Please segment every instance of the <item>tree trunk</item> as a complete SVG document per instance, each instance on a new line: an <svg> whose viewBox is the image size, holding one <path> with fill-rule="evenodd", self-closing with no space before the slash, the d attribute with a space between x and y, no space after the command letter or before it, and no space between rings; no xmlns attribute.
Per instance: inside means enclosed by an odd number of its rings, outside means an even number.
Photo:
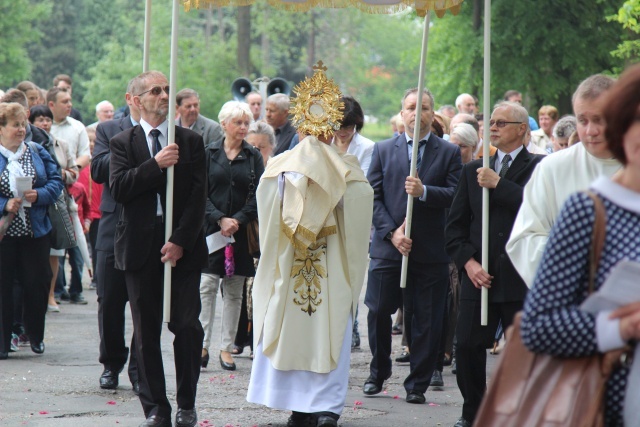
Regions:
<svg viewBox="0 0 640 427"><path fill-rule="evenodd" d="M315 34L316 30L315 21L315 12L311 10L310 23L310 31L308 43L307 56L307 76L313 75L313 67L315 64Z"/></svg>
<svg viewBox="0 0 640 427"><path fill-rule="evenodd" d="M237 24L237 54L238 68L242 76L249 77L251 72L250 65L251 28L251 20L250 18L251 6L243 6L238 7Z"/></svg>
<svg viewBox="0 0 640 427"><path fill-rule="evenodd" d="M482 15L483 9L482 0L474 0L473 5L473 30L478 34L482 27Z"/></svg>
<svg viewBox="0 0 640 427"><path fill-rule="evenodd" d="M262 64L262 70L259 74L265 75L265 70L269 69L270 61L270 45L269 36L267 31L263 31L261 37ZM265 24L269 22L269 7L266 7L263 12L263 17Z"/></svg>
<svg viewBox="0 0 640 427"><path fill-rule="evenodd" d="M210 6L209 8L205 10L205 44L208 49L210 47L211 39L213 24L213 12Z"/></svg>
<svg viewBox="0 0 640 427"><path fill-rule="evenodd" d="M217 12L218 22L218 30L220 38L220 41L223 45L225 42L224 19L224 17L223 8L218 8Z"/></svg>

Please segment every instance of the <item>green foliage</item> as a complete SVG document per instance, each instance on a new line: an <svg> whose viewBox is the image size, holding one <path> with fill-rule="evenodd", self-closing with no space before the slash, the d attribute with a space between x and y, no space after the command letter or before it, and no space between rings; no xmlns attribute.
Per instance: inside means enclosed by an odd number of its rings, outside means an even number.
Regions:
<svg viewBox="0 0 640 427"><path fill-rule="evenodd" d="M621 24L625 32L625 38L612 53L616 57L621 58L630 62L637 62L640 57L640 25L639 21L640 15L640 0L626 0L616 14L608 17L608 20Z"/></svg>
<svg viewBox="0 0 640 427"><path fill-rule="evenodd" d="M2 41L0 45L0 87L8 87L29 78L31 74L33 63L26 50L28 44L38 42L42 36L41 28L38 24L41 18L46 18L51 12L51 2L47 0L43 1L15 0L0 0L0 34L2 34Z"/></svg>
<svg viewBox="0 0 640 427"><path fill-rule="evenodd" d="M400 109L400 99L405 89L417 86L423 21L411 13L388 15L368 15L353 9L317 9L304 13L291 13L269 7L266 0L260 0L251 7L251 30L250 79L262 76L281 77L295 84L312 71L307 66L321 59L344 93L356 97L361 103L367 115L376 116L383 124ZM511 0L493 0L491 97L494 102L508 89L517 89L525 93L525 103L534 113L541 104L557 104L563 114L570 111L570 95L581 80L596 72L614 72L640 52L637 33L640 0L628 0L619 11L621 0L539 0L535 2L515 2ZM104 99L121 106L127 81L142 70L143 0L112 0L105 2L84 0L0 0L0 30L7 41L0 46L0 81L5 85L30 77L38 85L48 88L55 73L68 73L74 78L74 104L90 122L96 103ZM180 12L179 54L177 88L190 87L201 93L202 113L215 119L222 104L231 98L230 84L239 75L237 52L237 8L223 8L211 11ZM433 17L430 31L425 83L435 95L436 105L452 104L460 92L482 95L483 28L473 29L474 5L482 6L482 0L466 0L458 16ZM172 0L153 0L152 5L151 68L168 73ZM29 44L27 56L19 50ZM44 34L39 42L38 31Z"/></svg>
<svg viewBox="0 0 640 427"><path fill-rule="evenodd" d="M199 92L201 97L201 113L215 119L223 103L229 99L231 82L237 75L233 44L212 43L210 47L206 47L201 20L197 13L188 14L181 10L179 18L180 30L177 69L177 89L189 87ZM117 106L124 105L124 95L128 81L142 71L142 44L143 20L132 20L126 19L117 26L123 34L129 35L129 43L125 44L117 41L112 41L105 46L105 55L88 70L89 79L82 84L86 91L84 102L87 110L105 98ZM152 9L152 23L150 53L150 69L160 70L169 76L171 13L171 0L154 1Z"/></svg>

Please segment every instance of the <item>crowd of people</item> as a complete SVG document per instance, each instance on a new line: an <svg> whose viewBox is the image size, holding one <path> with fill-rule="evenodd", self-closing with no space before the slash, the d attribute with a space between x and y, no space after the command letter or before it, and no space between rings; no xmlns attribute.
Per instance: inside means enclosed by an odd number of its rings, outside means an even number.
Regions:
<svg viewBox="0 0 640 427"><path fill-rule="evenodd" d="M336 427L346 400L351 350L361 345L358 311L365 308L371 363L362 391L366 397L381 393L392 372L392 334L402 334L403 353L395 361L410 363L404 383L407 404L424 404L429 390L441 390L443 366L451 365L464 401L456 427L473 426L487 387L487 349L494 351L518 312L523 311L521 336L531 351L576 358L622 348L640 338L640 301L594 315L579 306L585 300L595 204L583 191L589 189L603 201L607 218L607 235L596 277L596 292L620 261L640 261L640 67L631 67L618 79L596 74L579 83L572 99L573 115L561 115L553 105L540 106L534 119L522 105L522 94L510 89L490 112L478 112L478 99L465 92L436 111L434 97L428 90L408 89L401 98L401 111L390 120L392 137L376 143L362 135L365 113L355 97L341 94L320 63L298 88L296 99L280 92L264 99L257 91L223 104L216 121L200 114L200 94L186 87L171 101L167 77L154 70L131 78L123 92L123 109L106 100L96 104L96 121L86 126L72 102L72 78L58 74L47 92L26 80L3 93L0 104L0 361L24 347L43 355L46 315L64 312L63 302L86 305L82 281L84 267L90 272L98 303L99 362L104 366L97 383L102 389L116 389L125 365L133 391L139 396L146 420L140 426L172 426L172 406L167 394L160 342L163 313L162 280L165 262L172 264L171 317L177 382L175 426L197 425L197 382L213 355L223 370L237 370L234 358L248 347L253 363L247 401L291 412L288 427ZM609 378L605 398L605 426L633 425L636 381L633 365L617 366ZM173 167L174 193L171 233L165 240L167 170ZM221 334L218 347L212 345L218 291L222 299ZM167 117L170 101L176 104L175 143L170 143ZM481 288L489 289L487 326L481 324ZM125 318L127 301L133 318L133 339L126 343ZM406 232L407 197L414 198L410 237ZM483 227L488 227L488 263L483 267ZM484 224L483 189L489 189L488 222ZM408 260L406 288L399 287L404 257ZM489 145L489 167L482 166L484 144ZM357 307L361 288L365 286L364 307ZM483 126L489 126L490 141L483 141ZM416 175L408 173L415 152ZM65 261L72 272L67 283Z"/></svg>

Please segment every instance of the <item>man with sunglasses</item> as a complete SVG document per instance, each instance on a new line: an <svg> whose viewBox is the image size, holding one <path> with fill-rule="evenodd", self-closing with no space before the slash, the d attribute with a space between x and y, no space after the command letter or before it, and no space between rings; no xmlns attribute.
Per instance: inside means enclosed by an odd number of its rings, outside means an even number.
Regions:
<svg viewBox="0 0 640 427"><path fill-rule="evenodd" d="M162 327L163 289L163 263L170 262L172 266L171 318L168 327L175 334L174 347L177 387L176 427L194 427L197 422L195 402L204 332L198 318L201 306L199 288L201 268L206 267L207 253L203 233L206 194L204 144L202 137L189 129L175 126L175 144L168 144L168 124L169 90L167 78L159 71L149 71L138 76L132 89L134 103L141 113L140 124L111 138L110 186L113 199L122 205L122 213L115 232L115 267L124 271L134 326L140 385L140 398L146 418L141 427L171 427L171 405L167 398L160 340ZM165 240L166 191L167 168L174 166L174 193L173 226L167 244Z"/></svg>
<svg viewBox="0 0 640 427"><path fill-rule="evenodd" d="M449 215L446 231L447 251L462 274L456 338L457 382L464 399L462 415L454 427L468 427L472 425L486 388L486 349L491 347L500 319L505 330L511 324L514 314L522 308L527 288L506 255L505 246L522 200L523 189L535 167L545 157L529 153L525 147L529 131L527 111L518 103L502 102L495 107L489 123L491 144L497 148L496 154L490 158L490 168L484 168L481 160L472 161L464 166ZM481 267L482 247L482 200L483 188L489 188L489 262L487 271ZM480 290L483 286L489 289L488 326L480 326Z"/></svg>

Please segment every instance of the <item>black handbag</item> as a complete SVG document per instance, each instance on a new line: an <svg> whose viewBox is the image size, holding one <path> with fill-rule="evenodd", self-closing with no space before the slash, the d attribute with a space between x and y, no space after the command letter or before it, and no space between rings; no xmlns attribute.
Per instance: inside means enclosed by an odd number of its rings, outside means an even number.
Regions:
<svg viewBox="0 0 640 427"><path fill-rule="evenodd" d="M48 213L52 228L50 233L51 247L53 249L68 249L77 246L77 242L68 206L68 195L66 190L64 188L54 203L49 206Z"/></svg>

